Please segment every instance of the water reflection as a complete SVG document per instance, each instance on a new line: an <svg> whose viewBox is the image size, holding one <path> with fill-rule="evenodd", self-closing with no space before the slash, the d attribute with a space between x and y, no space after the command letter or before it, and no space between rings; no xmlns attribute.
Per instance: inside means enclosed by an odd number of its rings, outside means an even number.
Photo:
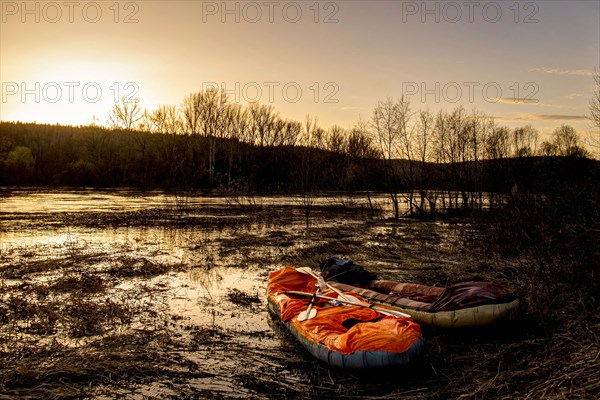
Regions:
<svg viewBox="0 0 600 400"><path fill-rule="evenodd" d="M152 208L171 209L179 208L175 194L160 192L144 192L125 190L104 192L80 190L76 191L43 191L15 190L9 191L5 189L0 199L2 206L2 212L23 213L51 213L96 212L111 212L141 210L147 210ZM186 199L187 208L194 210L213 207L219 207L258 208L272 206L301 206L303 200L302 196L286 195L280 196L191 196ZM324 206L341 205L362 206L368 204L365 195L315 196L313 202L314 206ZM372 195L372 199L378 206L388 202L386 195ZM245 201L239 197L246 197L251 201Z"/></svg>

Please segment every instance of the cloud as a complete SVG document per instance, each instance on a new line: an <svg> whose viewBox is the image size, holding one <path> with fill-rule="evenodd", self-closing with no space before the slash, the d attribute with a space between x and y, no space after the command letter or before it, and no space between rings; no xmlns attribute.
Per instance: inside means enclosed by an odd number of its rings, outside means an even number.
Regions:
<svg viewBox="0 0 600 400"><path fill-rule="evenodd" d="M509 104L539 104L539 100L537 99L523 98L510 98L505 97L501 98L497 101L498 103Z"/></svg>
<svg viewBox="0 0 600 400"><path fill-rule="evenodd" d="M355 106L344 106L340 107L329 107L329 109L334 110L348 111L357 110L362 110L367 109L367 107Z"/></svg>
<svg viewBox="0 0 600 400"><path fill-rule="evenodd" d="M496 120L501 121L573 121L586 120L589 118L585 115L572 115L552 114L548 114L531 113L527 114L523 114L519 116L505 117L495 117Z"/></svg>
<svg viewBox="0 0 600 400"><path fill-rule="evenodd" d="M589 118L585 115L569 115L549 114L532 114L532 116L538 120L585 120Z"/></svg>
<svg viewBox="0 0 600 400"><path fill-rule="evenodd" d="M566 75L587 76L593 76L593 70L581 69L569 70L565 69L541 67L542 68L534 68L529 70L529 72L540 72L548 74Z"/></svg>
<svg viewBox="0 0 600 400"><path fill-rule="evenodd" d="M517 98L503 97L498 100L497 103L505 104L528 105L533 105L537 106L554 108L565 109L570 109L574 110L578 108L566 105L546 103L542 102L538 99L526 98Z"/></svg>

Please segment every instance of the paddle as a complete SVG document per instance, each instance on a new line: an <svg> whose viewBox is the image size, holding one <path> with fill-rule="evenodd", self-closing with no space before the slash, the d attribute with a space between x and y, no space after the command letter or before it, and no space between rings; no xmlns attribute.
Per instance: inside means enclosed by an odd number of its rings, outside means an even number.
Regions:
<svg viewBox="0 0 600 400"><path fill-rule="evenodd" d="M341 299L323 295L315 294L299 291L285 291L284 294L292 295L305 296L315 296L315 297L331 301L337 301L343 304L348 305L353 305L372 309L382 314L390 316L406 318L410 318L411 316L407 314L398 311L386 309L378 307L372 305L367 303L363 303L359 300L350 295L345 297L354 299L354 301L350 301L342 300ZM297 318L300 319L300 316Z"/></svg>
<svg viewBox="0 0 600 400"><path fill-rule="evenodd" d="M322 276L315 273L311 268L307 267L296 268L297 271L303 273L308 274L314 277L318 282L318 286L323 290L325 286L337 293L338 297L342 297L346 302L359 301L355 297L346 295L332 285L328 284Z"/></svg>
<svg viewBox="0 0 600 400"><path fill-rule="evenodd" d="M298 315L297 320L300 322L314 318L317 314L317 310L312 308L315 300L316 300L317 296L317 292L314 292L310 301L308 307L305 311L303 311ZM309 295L311 294L306 293Z"/></svg>
<svg viewBox="0 0 600 400"><path fill-rule="evenodd" d="M338 295L338 299L332 298L329 300L337 300L342 303L370 308L371 308L383 314L387 315L391 315L399 317L405 317L410 318L411 316L402 312L389 310L374 306L367 302L362 302L355 297L346 295L338 289L326 282L322 276L315 273L311 268L307 267L296 268L297 271L303 273L308 274L315 278L318 282L318 286L324 289L323 286L325 286L334 291ZM305 293L306 292L299 292L294 294Z"/></svg>

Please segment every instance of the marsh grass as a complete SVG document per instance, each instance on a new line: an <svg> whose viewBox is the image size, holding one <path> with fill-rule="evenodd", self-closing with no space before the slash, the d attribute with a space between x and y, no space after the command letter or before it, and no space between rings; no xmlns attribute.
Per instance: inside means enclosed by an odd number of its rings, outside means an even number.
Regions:
<svg viewBox="0 0 600 400"><path fill-rule="evenodd" d="M186 359L178 355L183 342L175 339L178 335L167 329L169 317L144 302L155 294L155 288L138 285L134 292L114 295L110 283L115 278L106 272L104 276L92 264L79 274L73 269L82 259L70 256L60 261L33 263L19 271L18 275L28 277L22 283L10 286L10 290L0 293L0 398L79 398L104 392L106 386L126 390L133 384L143 384L158 376L164 380L206 376L197 366L192 367ZM136 278L154 276L171 269L161 265L158 270L153 263L123 276ZM112 259L106 256L89 258L102 265ZM52 269L59 270L58 277L49 275ZM9 276L17 275L13 269L5 272Z"/></svg>
<svg viewBox="0 0 600 400"><path fill-rule="evenodd" d="M260 305L261 303L258 293L253 294L255 295L250 295L239 290L234 288L235 289L230 289L227 293L227 297L229 301L235 304L245 307L251 307L255 305Z"/></svg>
<svg viewBox="0 0 600 400"><path fill-rule="evenodd" d="M113 277L124 278L141 277L146 278L162 275L170 271L177 270L181 267L152 261L144 257L139 258L126 256L120 256L114 261L112 266L107 271L108 274Z"/></svg>
<svg viewBox="0 0 600 400"><path fill-rule="evenodd" d="M107 285L106 279L94 273L84 272L77 274L75 272L69 271L67 274L57 279L47 287L51 290L62 293L75 292L98 293L104 291Z"/></svg>
<svg viewBox="0 0 600 400"><path fill-rule="evenodd" d="M113 330L120 326L128 324L132 321L135 312L137 311L135 305L124 301L115 301L109 298L95 299L89 299L79 295L73 295L68 301L64 309L67 329L72 337L96 336L104 333L108 330Z"/></svg>
<svg viewBox="0 0 600 400"><path fill-rule="evenodd" d="M32 276L46 274L54 274L72 269L80 271L84 271L92 265L106 259L108 255L103 252L90 252L82 250L72 255L55 255L43 258L38 257L38 253L44 253L43 248L38 252L29 254L21 252L19 261L9 263L0 269L0 278L16 280L15 279L29 278Z"/></svg>
<svg viewBox="0 0 600 400"><path fill-rule="evenodd" d="M210 374L191 366L182 358L178 356L176 350L180 349L181 343L174 341L169 333L152 330L139 330L130 334L106 336L77 348L56 342L40 348L37 343L30 343L19 349L20 358L12 363L11 368L0 367L0 384L5 394L16 397L43 398L80 398L93 393L98 394L103 392L101 384L124 388L150 381L157 378L175 380L182 377L202 377ZM175 351L168 353L167 348Z"/></svg>
<svg viewBox="0 0 600 400"><path fill-rule="evenodd" d="M530 399L595 398L600 391L600 306L598 302L600 259L600 189L597 181L591 180L558 188L548 194L530 193L514 191L502 209L490 218L475 221L474 242L481 250L505 260L513 260L509 268L493 268L497 275L509 278L523 302L522 319L530 322L523 327L532 337L513 345L511 351L518 355L510 363L504 362L490 380L470 394L476 398L494 397L507 399L516 393L521 397ZM498 353L506 359L508 351Z"/></svg>

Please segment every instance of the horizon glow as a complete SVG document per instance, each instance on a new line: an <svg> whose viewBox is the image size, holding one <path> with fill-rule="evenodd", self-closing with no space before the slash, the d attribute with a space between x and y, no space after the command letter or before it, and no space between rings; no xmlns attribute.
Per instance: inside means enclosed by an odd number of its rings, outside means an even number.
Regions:
<svg viewBox="0 0 600 400"><path fill-rule="evenodd" d="M308 2L114 1L92 2L4 1L0 1L0 120L72 125L105 124L113 104L122 96L139 97L143 108L152 110L163 104L180 105L186 95L211 87L223 87L231 101L245 105L252 101L273 105L282 117L301 121L310 114L326 129L335 124L349 129L360 118L369 119L378 101L407 95L413 110L449 111L457 106L480 110L510 128L530 124L546 136L563 123L571 125L581 134L591 133L588 104L592 94L594 68L600 67L600 3L583 1L525 2L474 1L442 2L332 1Z"/></svg>

